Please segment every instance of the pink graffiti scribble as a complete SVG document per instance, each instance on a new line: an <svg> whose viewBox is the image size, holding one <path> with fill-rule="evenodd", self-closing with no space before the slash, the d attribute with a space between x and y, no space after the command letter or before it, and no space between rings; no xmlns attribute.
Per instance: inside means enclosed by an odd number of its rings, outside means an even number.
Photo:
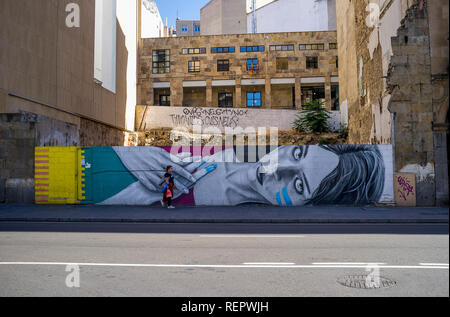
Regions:
<svg viewBox="0 0 450 317"><path fill-rule="evenodd" d="M408 180L401 176L398 176L397 181L400 187L402 188L397 191L400 193L400 197L404 199L405 200L407 200L407 198L410 194L414 195L413 191L414 189L414 187L413 186L409 184Z"/></svg>

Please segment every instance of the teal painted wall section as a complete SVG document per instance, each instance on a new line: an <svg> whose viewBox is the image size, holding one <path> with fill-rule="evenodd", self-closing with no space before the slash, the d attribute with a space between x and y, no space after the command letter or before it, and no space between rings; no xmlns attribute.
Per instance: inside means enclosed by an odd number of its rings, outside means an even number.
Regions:
<svg viewBox="0 0 450 317"><path fill-rule="evenodd" d="M137 180L127 169L123 164L112 147L97 147L93 148L83 148L85 160L84 165L85 169L84 186L86 200L81 203L91 204L92 203L96 204L102 202L110 197L114 196L133 183L137 182Z"/></svg>

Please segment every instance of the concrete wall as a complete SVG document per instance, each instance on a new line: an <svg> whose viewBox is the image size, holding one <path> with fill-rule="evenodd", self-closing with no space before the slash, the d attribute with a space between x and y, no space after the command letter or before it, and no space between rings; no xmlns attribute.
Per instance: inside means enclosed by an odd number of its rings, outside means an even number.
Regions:
<svg viewBox="0 0 450 317"><path fill-rule="evenodd" d="M417 205L432 205L436 204L435 163L435 154L433 130L433 89L431 73L430 42L427 9L421 2L407 10L407 15L397 32L397 36L392 39L393 56L388 74L388 86L392 95L389 108L394 115L395 160L396 170L416 174L417 193Z"/></svg>
<svg viewBox="0 0 450 317"><path fill-rule="evenodd" d="M284 32L299 32L336 30L336 21L335 0L277 0L269 3L256 10L256 26L257 33ZM253 33L253 13L247 13L247 33Z"/></svg>
<svg viewBox="0 0 450 317"><path fill-rule="evenodd" d="M13 113L21 110L48 116L71 123L78 124L81 117L101 122L119 129L134 129L126 124L130 122L134 123L134 107L136 103L133 94L135 83L126 81L136 76L136 17L137 5L135 1L118 0L116 46L117 63L115 69L117 82L114 94L94 82L94 56L95 2L90 0L65 1L52 1L42 0L30 1L2 0L0 6L0 87L4 92L16 94L26 98L18 100L9 96L0 111L4 113ZM68 14L65 10L67 3L80 4L80 28L68 28L65 23Z"/></svg>
<svg viewBox="0 0 450 317"><path fill-rule="evenodd" d="M402 0L382 1L376 0L370 2L375 7L370 7L368 1L355 1L343 0L337 2L337 18L339 61L340 66L339 71L341 80L340 91L340 102L348 105L349 117L349 142L356 144L391 144L391 115L388 109L390 95L386 88L386 78L392 53L391 42L391 37L395 36L400 23L412 1ZM376 17L379 12L378 28L374 24L368 23L370 15Z"/></svg>
<svg viewBox="0 0 450 317"><path fill-rule="evenodd" d="M299 112L294 110L247 109L220 108L180 107L153 107L137 106L137 118L142 118L145 112L144 121L135 123L144 131L149 129L168 128L183 128L192 129L193 119L200 119L204 128L213 127L218 127L223 133L226 127L234 128L241 127L245 129L249 127L257 128L260 127L275 127L281 130L292 130L292 124L296 119ZM334 110L328 124L335 131L340 130L341 118L340 112Z"/></svg>
<svg viewBox="0 0 450 317"><path fill-rule="evenodd" d="M237 34L243 34L247 33L246 0L212 0L201 9L201 35Z"/></svg>
<svg viewBox="0 0 450 317"><path fill-rule="evenodd" d="M78 129L75 125L42 116L28 113L21 113L19 114L0 114L0 203L30 203L34 202L34 152L35 146L78 146L79 142Z"/></svg>
<svg viewBox="0 0 450 317"><path fill-rule="evenodd" d="M201 28L200 31L195 31L194 26L200 26L201 24L202 23L198 20L177 20L176 23L176 27L177 37L194 36L200 36L201 32ZM186 25L188 29L187 31L182 31L182 25Z"/></svg>

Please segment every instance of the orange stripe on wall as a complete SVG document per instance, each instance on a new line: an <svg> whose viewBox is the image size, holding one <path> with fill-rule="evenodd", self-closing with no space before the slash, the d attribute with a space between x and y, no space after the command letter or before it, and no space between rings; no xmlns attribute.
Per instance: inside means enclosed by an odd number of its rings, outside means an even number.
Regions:
<svg viewBox="0 0 450 317"><path fill-rule="evenodd" d="M49 164L49 160L44 160L42 161L35 161L36 164Z"/></svg>
<svg viewBox="0 0 450 317"><path fill-rule="evenodd" d="M49 192L49 189L35 189L35 192Z"/></svg>
<svg viewBox="0 0 450 317"><path fill-rule="evenodd" d="M37 166L34 168L39 169L49 169L49 166Z"/></svg>
<svg viewBox="0 0 450 317"><path fill-rule="evenodd" d="M36 149L35 152L40 153L49 152L49 149Z"/></svg>
<svg viewBox="0 0 450 317"><path fill-rule="evenodd" d="M47 172L35 172L35 175L49 175L49 173Z"/></svg>
<svg viewBox="0 0 450 317"><path fill-rule="evenodd" d="M35 155L35 158L49 158L49 155Z"/></svg>

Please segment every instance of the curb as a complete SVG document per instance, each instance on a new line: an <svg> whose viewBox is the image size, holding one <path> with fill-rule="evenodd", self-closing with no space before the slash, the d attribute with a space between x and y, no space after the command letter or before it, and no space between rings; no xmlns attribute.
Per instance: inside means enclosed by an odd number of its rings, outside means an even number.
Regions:
<svg viewBox="0 0 450 317"><path fill-rule="evenodd" d="M266 223L283 224L283 223L290 224L312 223L316 223L320 224L329 223L343 224L347 223L392 224L392 223L399 224L423 223L434 224L449 224L449 219L125 219L77 218L0 218L0 222L45 222L68 223L80 222L83 223L215 223L223 223L228 224L233 223L262 224Z"/></svg>

